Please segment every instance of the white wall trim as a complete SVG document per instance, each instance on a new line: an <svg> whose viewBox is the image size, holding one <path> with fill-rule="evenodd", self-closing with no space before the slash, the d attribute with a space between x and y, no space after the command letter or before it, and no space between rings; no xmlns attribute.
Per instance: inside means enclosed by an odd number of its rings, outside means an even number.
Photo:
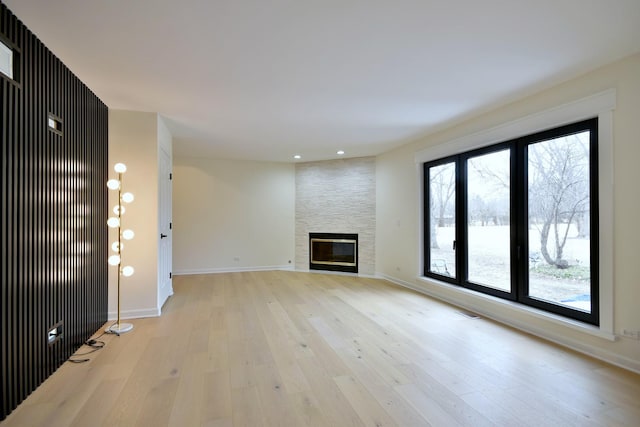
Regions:
<svg viewBox="0 0 640 427"><path fill-rule="evenodd" d="M380 279L382 277L376 273L374 274L353 273L337 271L325 270L321 270L299 269L295 269L296 272L310 273L315 274L324 274L335 275L348 276L366 278Z"/></svg>
<svg viewBox="0 0 640 427"><path fill-rule="evenodd" d="M121 319L133 319L140 318L157 317L161 315L160 309L155 307L153 308L142 309L130 310L125 310L121 311L120 315ZM108 321L113 321L117 319L117 311L113 311L108 313Z"/></svg>
<svg viewBox="0 0 640 427"><path fill-rule="evenodd" d="M173 276L184 275L212 274L223 273L243 272L260 271L272 271L276 270L293 271L294 267L291 265L281 265L279 266L267 266L245 267L240 267L230 268L226 267L220 268L191 269L177 270L173 272Z"/></svg>
<svg viewBox="0 0 640 427"><path fill-rule="evenodd" d="M587 119L614 110L616 106L616 89L610 89L591 96L552 108L478 132L460 137L438 145L421 150L415 153L415 163L422 163L440 158L483 147L574 122Z"/></svg>
<svg viewBox="0 0 640 427"><path fill-rule="evenodd" d="M174 272L174 277L180 275L214 274L223 273L248 272L253 271L292 271L317 274L328 274L350 276L369 278L382 278L379 274L373 275L358 273L350 273L334 271L300 269L296 269L291 265L282 265L280 266L248 267L236 268L226 268L204 269L200 269L182 270Z"/></svg>
<svg viewBox="0 0 640 427"><path fill-rule="evenodd" d="M506 300L475 292L457 286L421 278L416 279L429 287L425 287L386 275L380 275L383 279L453 305L473 312L498 322L563 346L603 361L640 374L640 361L631 359L601 348L550 330L543 327L539 327L525 321L519 321L509 316L509 313L522 313L577 331L612 341L618 340L615 335L601 332L598 328L578 322L569 322L552 314ZM472 302L482 301L491 305L499 306L500 310L486 310ZM452 297L448 294L459 294L461 298ZM439 290L447 290L447 294Z"/></svg>
<svg viewBox="0 0 640 427"><path fill-rule="evenodd" d="M614 185L613 144L613 111L616 107L616 89L610 89L581 99L539 112L486 130L471 134L416 152L415 156L418 184L419 235L417 252L418 256L418 277L422 277L424 269L424 234L423 230L424 206L423 200L424 190L423 185L424 181L422 164L429 161L520 137L540 131L598 116L599 220L599 303L600 307L599 331L602 336L614 336L614 266L613 262L614 210L613 191ZM573 322L569 319L564 319L568 325ZM455 304L463 304L460 300Z"/></svg>
<svg viewBox="0 0 640 427"><path fill-rule="evenodd" d="M442 292L437 292L438 289L446 290L447 292L460 295L461 299L450 298L455 305L465 305L465 308L474 311L482 310L482 308L471 303L474 301L488 302L497 306L502 310L506 309L514 312L523 313L529 316L546 321L584 333L608 340L612 342L616 340L616 336L602 331L596 326L563 317L549 312L508 300L481 293L454 285L424 277L421 277L416 280L430 286L424 290L431 295L435 296L437 295L442 296ZM490 312L486 312L485 315L496 320L512 325L515 321L508 316L504 316L499 313ZM530 327L529 325L523 324L522 326ZM419 288L419 286L413 285L414 287Z"/></svg>
<svg viewBox="0 0 640 427"><path fill-rule="evenodd" d="M613 111L600 112L598 119L598 139L599 145L598 160L599 188L598 192L599 202L599 280L600 330L615 333L614 316L614 239L614 163L613 146L614 142L613 127Z"/></svg>

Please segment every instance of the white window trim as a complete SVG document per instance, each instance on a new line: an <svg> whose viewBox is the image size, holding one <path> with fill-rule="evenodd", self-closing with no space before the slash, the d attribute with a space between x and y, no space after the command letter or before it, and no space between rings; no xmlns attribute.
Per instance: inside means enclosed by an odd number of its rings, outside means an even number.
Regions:
<svg viewBox="0 0 640 427"><path fill-rule="evenodd" d="M415 153L419 183L419 216L418 279L423 279L424 265L424 212L423 163L553 128L598 116L598 166L599 192L598 196L599 222L599 302L600 308L599 328L584 324L584 328L573 319L566 319L566 325L611 340L615 339L614 325L613 238L614 205L613 200L614 181L613 156L613 112L616 107L616 92L614 88L600 93L506 123L483 131L468 135L419 151ZM564 319L550 313L540 311L539 314L557 322ZM464 288L440 282L445 286L464 292ZM531 312L531 308L523 305L522 311Z"/></svg>

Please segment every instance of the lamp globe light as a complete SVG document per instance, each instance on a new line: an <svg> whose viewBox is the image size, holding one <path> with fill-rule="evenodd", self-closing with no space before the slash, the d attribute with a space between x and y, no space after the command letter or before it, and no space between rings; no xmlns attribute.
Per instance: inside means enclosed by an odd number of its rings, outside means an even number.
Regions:
<svg viewBox="0 0 640 427"><path fill-rule="evenodd" d="M127 192L123 194L122 195L122 201L126 203L130 203L134 200L134 196L132 193L128 192Z"/></svg>
<svg viewBox="0 0 640 427"><path fill-rule="evenodd" d="M131 266L126 266L122 268L122 272L123 276L128 277L132 276L134 273L134 268Z"/></svg>
<svg viewBox="0 0 640 427"><path fill-rule="evenodd" d="M135 234L133 231L134 230L127 229L122 232L122 237L126 240L130 240L134 238Z"/></svg>
<svg viewBox="0 0 640 427"><path fill-rule="evenodd" d="M107 187L111 190L118 190L120 187L120 181L116 179L111 179L107 181Z"/></svg>

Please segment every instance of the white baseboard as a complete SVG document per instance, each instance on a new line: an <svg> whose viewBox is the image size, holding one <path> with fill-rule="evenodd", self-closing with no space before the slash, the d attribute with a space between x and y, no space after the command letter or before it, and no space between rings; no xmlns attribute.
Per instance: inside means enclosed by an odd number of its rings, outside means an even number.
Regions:
<svg viewBox="0 0 640 427"><path fill-rule="evenodd" d="M239 268L218 268L200 269L178 270L174 271L173 276L182 275L213 274L222 273L247 272L256 271L293 271L318 274L329 274L361 277L368 278L383 278L378 274L373 275L360 273L351 273L335 271L321 270L297 269L291 265L282 265L280 266L241 267Z"/></svg>
<svg viewBox="0 0 640 427"><path fill-rule="evenodd" d="M284 270L289 271L293 271L294 267L291 265L281 265L277 266L268 266L246 267L230 267L216 268L194 269L175 270L172 275L189 275L206 274L227 273L240 272L263 271Z"/></svg>
<svg viewBox="0 0 640 427"><path fill-rule="evenodd" d="M353 273L337 271L325 270L321 270L299 269L295 269L295 271L300 272L306 273L321 274L339 275L348 276L353 276L367 278L373 278L380 279L382 276L359 273Z"/></svg>
<svg viewBox="0 0 640 427"><path fill-rule="evenodd" d="M157 317L161 315L160 311L156 308L150 308L146 309L124 310L120 313L121 319L131 319L153 317ZM113 311L114 312L108 312L108 321L117 320L117 312Z"/></svg>
<svg viewBox="0 0 640 427"><path fill-rule="evenodd" d="M477 306L474 306L456 298L433 290L422 287L416 284L379 273L380 277L391 282L453 305L466 309L498 322L544 339L576 351L586 355L640 374L640 361L636 360L584 342L576 338L542 328L529 323L511 318L506 315L497 314ZM616 339L614 335L585 332L612 341ZM529 308L510 307L520 313L529 311ZM576 330L568 325L568 329ZM557 322L552 322L557 326Z"/></svg>

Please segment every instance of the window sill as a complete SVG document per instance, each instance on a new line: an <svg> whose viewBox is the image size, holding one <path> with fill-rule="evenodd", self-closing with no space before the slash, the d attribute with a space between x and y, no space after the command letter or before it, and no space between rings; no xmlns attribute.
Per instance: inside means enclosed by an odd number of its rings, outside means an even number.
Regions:
<svg viewBox="0 0 640 427"><path fill-rule="evenodd" d="M509 317L509 313L523 315L542 320L574 330L613 342L617 340L616 335L611 331L604 330L600 327L567 318L516 302L511 301L488 295L455 285L424 277L417 277L418 282L428 285L431 289L421 288L417 290L482 315L486 317L542 337L556 341L546 333L525 322L521 322ZM501 314L493 308L504 310ZM474 303L481 303L482 307Z"/></svg>

